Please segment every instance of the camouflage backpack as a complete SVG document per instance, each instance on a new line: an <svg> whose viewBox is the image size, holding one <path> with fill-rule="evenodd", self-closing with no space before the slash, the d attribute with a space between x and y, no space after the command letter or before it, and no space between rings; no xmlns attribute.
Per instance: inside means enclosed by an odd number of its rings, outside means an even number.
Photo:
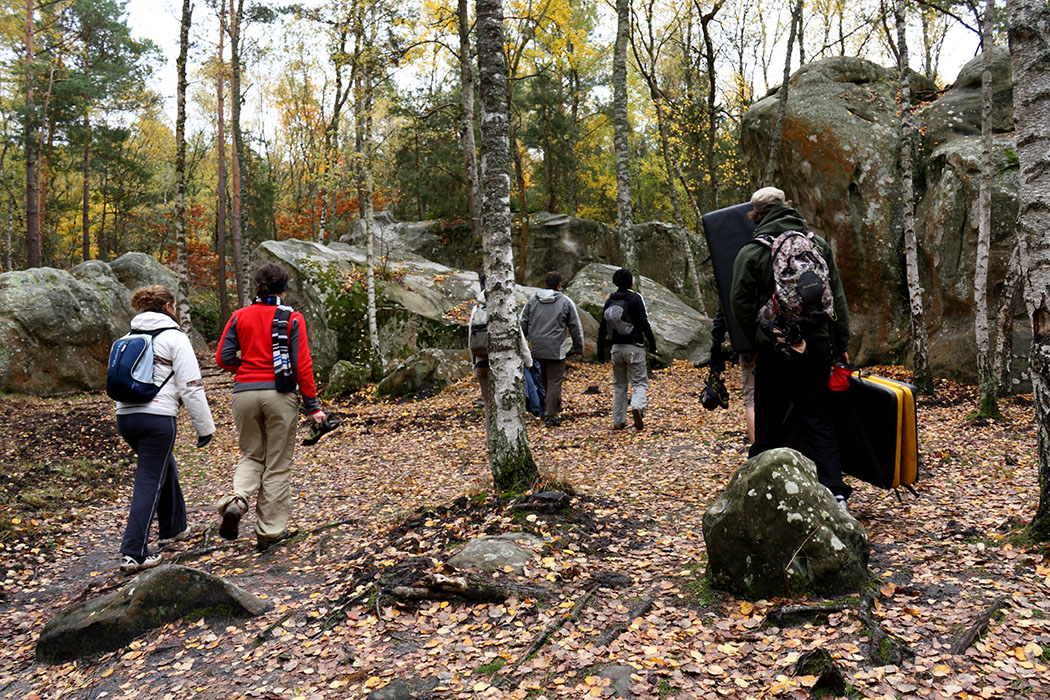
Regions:
<svg viewBox="0 0 1050 700"><path fill-rule="evenodd" d="M756 236L754 240L771 248L774 288L773 296L759 309L758 320L821 321L835 318L833 295L831 291L829 269L826 261L814 242L813 232L787 231L775 237L768 235Z"/></svg>

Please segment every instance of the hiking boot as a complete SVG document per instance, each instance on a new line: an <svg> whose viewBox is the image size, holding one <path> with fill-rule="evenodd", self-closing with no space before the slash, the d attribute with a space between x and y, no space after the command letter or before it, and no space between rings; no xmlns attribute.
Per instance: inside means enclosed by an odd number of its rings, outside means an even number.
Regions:
<svg viewBox="0 0 1050 700"><path fill-rule="evenodd" d="M637 430L643 430L644 426L644 409L631 408L631 414L632 418L634 427Z"/></svg>
<svg viewBox="0 0 1050 700"><path fill-rule="evenodd" d="M137 557L130 555L123 555L120 566L120 571L126 574L130 574L158 566L161 562L162 558L160 554L148 554L143 557Z"/></svg>
<svg viewBox="0 0 1050 700"><path fill-rule="evenodd" d="M614 431L618 431L626 429L627 425L626 423L623 423L619 424L614 424L612 428Z"/></svg>
<svg viewBox="0 0 1050 700"><path fill-rule="evenodd" d="M234 497L227 505L222 515L221 523L219 529L219 535L226 540L234 540L238 537L239 529L239 522L243 514L247 509L247 502L242 498L238 497Z"/></svg>
<svg viewBox="0 0 1050 700"><path fill-rule="evenodd" d="M554 427L558 426L562 424L562 418L557 415L547 415L543 417L544 422L547 427Z"/></svg>
<svg viewBox="0 0 1050 700"><path fill-rule="evenodd" d="M160 538L158 541L158 546L163 548L175 543L190 539L194 534L191 527L187 526L184 530L168 538Z"/></svg>
<svg viewBox="0 0 1050 700"><path fill-rule="evenodd" d="M298 535L298 530L290 530L286 529L277 536L271 539L257 539L256 551L260 553L263 553L279 542L289 539Z"/></svg>

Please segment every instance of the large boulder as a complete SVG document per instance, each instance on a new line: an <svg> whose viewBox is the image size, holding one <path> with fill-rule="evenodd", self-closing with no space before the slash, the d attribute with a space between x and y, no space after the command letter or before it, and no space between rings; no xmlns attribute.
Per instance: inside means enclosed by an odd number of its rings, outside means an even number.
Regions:
<svg viewBox="0 0 1050 700"><path fill-rule="evenodd" d="M908 361L912 353L899 198L900 169L896 158L898 119L895 72L858 58L838 57L803 65L790 79L791 88L773 185L781 186L812 227L832 245L851 311L851 356L861 364ZM932 365L936 374L966 381L976 380L972 300L978 216L981 55L963 67L954 86L918 110L923 144L915 159L916 229ZM988 305L993 314L998 306L1016 218L1017 163L1012 136L1010 61L1006 48L992 51L995 180L992 187L993 231ZM755 179L761 178L769 153L769 138L776 116L778 88L752 106L743 120L741 141L745 164ZM1031 338L1021 314L1015 324L1015 346L1022 354ZM930 84L913 74L913 103L932 94Z"/></svg>
<svg viewBox="0 0 1050 700"><path fill-rule="evenodd" d="M425 398L440 392L443 388L472 374L468 350L423 349L400 363L377 384L377 393L383 396Z"/></svg>
<svg viewBox="0 0 1050 700"><path fill-rule="evenodd" d="M636 278L636 287L643 296L659 350L665 357L703 363L710 359L712 321L684 303L667 288L646 277ZM593 263L579 271L565 292L577 305L581 312L599 319L606 300L617 288L612 283L612 275L617 270L615 266Z"/></svg>
<svg viewBox="0 0 1050 700"><path fill-rule="evenodd" d="M524 257L521 252L522 217L516 217L512 234L516 265L524 261L524 280L527 285L543 286L546 272L557 269L567 281L572 279L581 269L594 262L617 264L621 262L620 241L614 228L601 222L548 212L530 213ZM379 257L394 257L407 252L446 265L463 269L480 269L482 263L480 242L472 241L468 224L460 222L446 224L439 221L399 222L387 211L376 214L373 232ZM689 303L708 310L714 309L715 295L710 266L699 270L703 292L699 299L687 275L685 257L681 253L683 242L690 241L696 262L707 258L706 242L691 232L666 223L649 222L634 225L630 233L638 242L640 272L670 289ZM340 241L361 247L367 242L363 223L358 221L350 233L341 237Z"/></svg>
<svg viewBox="0 0 1050 700"><path fill-rule="evenodd" d="M703 517L703 533L708 555L708 575L713 586L752 599L808 594L831 596L860 590L867 581L867 564L870 547L864 528L837 503L831 492L819 483L814 463L794 450L784 448L767 451L749 460L735 472L728 486L710 505Z"/></svg>
<svg viewBox="0 0 1050 700"><path fill-rule="evenodd" d="M164 285L173 291L177 291L177 276L153 257L145 253L139 252L128 252L108 264L117 279L131 291L151 285Z"/></svg>
<svg viewBox="0 0 1050 700"><path fill-rule="evenodd" d="M920 273L923 279L925 310L930 323L930 357L934 374L962 381L976 381L977 362L974 329L974 282L979 216L978 210L982 151L980 117L982 54L964 66L955 84L945 94L920 112L925 128L921 199L916 208L916 228L920 251ZM998 309L1009 258L1016 235L1017 199L1019 171L1012 129L1012 91L1010 57L1006 47L997 47L990 52L993 81L993 179L991 185L992 232L989 264L988 307L993 317ZM1026 369L1027 348L1031 340L1031 327L1020 307L1014 323L1015 377Z"/></svg>
<svg viewBox="0 0 1050 700"><path fill-rule="evenodd" d="M367 361L368 336L365 321L365 294L362 282L366 259L364 250L344 243L326 246L306 240L265 241L257 249L255 263L275 262L285 267L290 275L288 301L305 316L315 366L323 376L340 359L360 363ZM466 348L469 313L478 292L478 279L475 273L454 269L402 251L391 251L376 275L377 315L381 347L387 360L404 360L421 348L461 350ZM516 302L522 306L536 288L516 287Z"/></svg>
<svg viewBox="0 0 1050 700"><path fill-rule="evenodd" d="M140 574L115 592L75 606L63 612L45 626L39 637L36 648L37 659L45 663L57 663L113 651L126 645L140 635L184 616L214 614L242 616L257 616L268 610L271 604L217 577L199 570L173 565L164 565Z"/></svg>
<svg viewBox="0 0 1050 700"><path fill-rule="evenodd" d="M86 263L76 269L76 274L51 268L39 268L0 274L0 390L43 395L99 389L104 386L110 346L115 339L127 332L132 315L128 291L103 264Z"/></svg>

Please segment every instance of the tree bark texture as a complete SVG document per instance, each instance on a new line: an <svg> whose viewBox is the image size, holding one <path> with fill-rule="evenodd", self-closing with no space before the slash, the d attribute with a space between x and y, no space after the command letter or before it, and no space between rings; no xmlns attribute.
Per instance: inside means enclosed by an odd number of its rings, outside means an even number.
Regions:
<svg viewBox="0 0 1050 700"><path fill-rule="evenodd" d="M245 274L242 250L242 190L243 136L240 122L241 100L241 77L240 30L242 25L244 0L229 0L229 31L231 54L230 100L231 104L231 127L233 146L231 157L231 236L233 263L238 307L245 305Z"/></svg>
<svg viewBox="0 0 1050 700"><path fill-rule="evenodd" d="M479 245L481 239L480 196L478 181L478 171L474 127L474 101L475 79L471 60L470 27L467 0L458 0L459 59L461 87L461 121L460 138L466 184L468 211L472 241Z"/></svg>
<svg viewBox="0 0 1050 700"><path fill-rule="evenodd" d="M1000 414L997 401L997 383L993 368L990 341L988 309L988 270L992 222L991 203L991 192L994 169L992 158L993 139L992 126L992 91L991 50L993 46L993 27L995 8L995 0L987 0L981 25L983 57L981 127L982 152L979 197L979 226L976 255L974 288L975 314L975 335L977 355L979 401L978 416L986 418L999 418Z"/></svg>
<svg viewBox="0 0 1050 700"><path fill-rule="evenodd" d="M216 225L216 250L218 257L218 272L217 276L220 310L220 325L224 327L230 315L226 274L226 245L227 181L224 122L225 117L224 90L223 34L220 30L219 36L217 68L217 149L218 167ZM224 23L225 5L223 2L220 6L220 25Z"/></svg>
<svg viewBox="0 0 1050 700"><path fill-rule="evenodd" d="M631 23L631 0L616 0L617 22L617 32L614 46L613 67L613 118L615 163L617 187L617 227L622 253L623 266L636 272L638 268L637 246L632 233L633 220L631 186L630 147L629 143L630 127L628 115L627 72L627 46L630 39Z"/></svg>
<svg viewBox="0 0 1050 700"><path fill-rule="evenodd" d="M803 0L798 0L791 14L791 22L786 50L782 85L778 94L778 102L776 119L770 139L770 150L763 181L758 184L762 187L769 186L774 186L773 180L777 162L778 153L782 139L783 125L786 116L791 68L791 59L796 36L797 24L801 22Z"/></svg>
<svg viewBox="0 0 1050 700"><path fill-rule="evenodd" d="M997 392L1000 397L1011 396L1014 392L1012 373L1014 326L1014 310L1021 278L1021 239L1017 237L1009 261L1001 293L997 318L997 340L993 365L993 374L997 383Z"/></svg>
<svg viewBox="0 0 1050 700"><path fill-rule="evenodd" d="M1050 132L1046 129L1050 121L1050 7L1045 0L1008 0L1013 79L1015 135L1020 164L1019 193L1019 234L1024 240L1026 248L1022 265L1026 304L1032 324L1033 338L1030 356L1030 371L1035 397L1035 414L1038 430L1039 504L1030 526L1030 533L1039 540L1050 540L1050 237L1046 233L1050 228Z"/></svg>
<svg viewBox="0 0 1050 700"><path fill-rule="evenodd" d="M492 410L487 432L489 460L496 488L502 491L524 490L537 481L539 474L530 450L525 429L521 337L514 295L514 269L511 242L508 83L504 45L503 13L501 0L476 0L477 47L481 103L481 183L484 265L486 275Z"/></svg>
<svg viewBox="0 0 1050 700"><path fill-rule="evenodd" d="M35 4L33 0L26 0L25 41L24 63L25 77L25 122L24 135L26 234L26 263L29 268L38 267L42 265L38 190L37 155L39 138L37 120L35 111L33 81Z"/></svg>
<svg viewBox="0 0 1050 700"><path fill-rule="evenodd" d="M89 219L90 213L89 199L90 193L89 185L90 171L90 122L89 117L86 112L83 119L84 139L82 155L82 256L85 261L90 259L90 223Z"/></svg>
<svg viewBox="0 0 1050 700"><path fill-rule="evenodd" d="M176 182L175 217L176 255L176 271L178 282L178 319L184 331L191 328L191 315L189 307L189 283L186 238L186 204L185 200L186 182L186 150L185 127L186 118L187 62L189 46L189 34L192 18L192 6L190 0L183 0L180 27L180 52L177 59L177 98L175 174Z"/></svg>
<svg viewBox="0 0 1050 700"><path fill-rule="evenodd" d="M918 269L918 247L914 221L915 215L913 175L913 156L912 145L916 131L911 116L908 48L906 40L906 19L904 0L895 0L894 9L898 43L898 64L900 87L899 157L901 176L901 200L906 272L909 295L911 328L914 354L913 365L915 385L920 393L930 395L934 394L933 379L929 363L928 338L924 315L923 292Z"/></svg>

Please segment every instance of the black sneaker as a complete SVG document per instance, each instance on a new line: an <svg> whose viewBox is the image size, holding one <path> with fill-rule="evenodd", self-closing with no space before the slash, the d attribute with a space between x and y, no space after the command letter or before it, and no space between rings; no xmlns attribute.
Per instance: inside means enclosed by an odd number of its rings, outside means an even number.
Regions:
<svg viewBox="0 0 1050 700"><path fill-rule="evenodd" d="M562 424L562 417L555 415L547 415L543 417L544 422L547 427L554 427L558 426Z"/></svg>
<svg viewBox="0 0 1050 700"><path fill-rule="evenodd" d="M633 421L634 428L637 430L643 430L644 426L644 422L643 419L644 415L644 411L641 409L632 408L631 413Z"/></svg>
<svg viewBox="0 0 1050 700"><path fill-rule="evenodd" d="M219 529L219 535L226 540L234 540L238 537L239 531L239 522L245 510L247 510L247 503L241 497L234 497L228 504L223 513L221 523Z"/></svg>
<svg viewBox="0 0 1050 700"><path fill-rule="evenodd" d="M298 535L299 530L290 530L286 529L273 539L257 539L256 552L263 553L279 542L289 539Z"/></svg>

